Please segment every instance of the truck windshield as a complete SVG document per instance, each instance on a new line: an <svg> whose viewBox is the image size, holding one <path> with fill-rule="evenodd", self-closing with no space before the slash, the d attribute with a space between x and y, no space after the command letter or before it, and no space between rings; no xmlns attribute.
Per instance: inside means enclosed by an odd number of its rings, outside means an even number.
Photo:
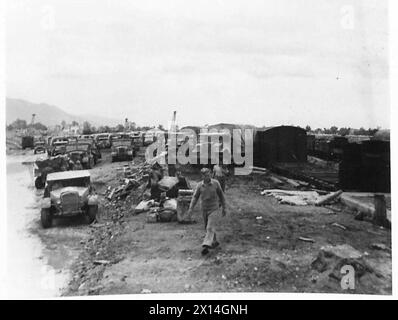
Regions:
<svg viewBox="0 0 398 320"><path fill-rule="evenodd" d="M115 140L117 141L113 141L113 145L116 146L131 146L131 140Z"/></svg>
<svg viewBox="0 0 398 320"><path fill-rule="evenodd" d="M88 178L86 177L82 178L68 179L63 180L55 181L51 183L50 189L52 190L56 190L67 187L74 187L72 186L79 187L88 187L90 184L90 182Z"/></svg>
<svg viewBox="0 0 398 320"><path fill-rule="evenodd" d="M69 152L77 150L80 151L87 151L89 146L88 144L75 144L71 145L67 145L66 147L66 151Z"/></svg>

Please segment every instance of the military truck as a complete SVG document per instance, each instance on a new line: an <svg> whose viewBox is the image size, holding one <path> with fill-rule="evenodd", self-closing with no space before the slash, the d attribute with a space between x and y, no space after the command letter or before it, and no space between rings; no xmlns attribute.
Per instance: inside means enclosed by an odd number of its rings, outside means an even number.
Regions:
<svg viewBox="0 0 398 320"><path fill-rule="evenodd" d="M33 149L34 147L34 137L32 136L23 136L21 142L22 149L30 148Z"/></svg>
<svg viewBox="0 0 398 320"><path fill-rule="evenodd" d="M139 151L142 145L142 138L139 136L133 136L132 139L133 148L134 152L134 155Z"/></svg>
<svg viewBox="0 0 398 320"><path fill-rule="evenodd" d="M66 154L75 164L78 160L82 164L83 168L88 169L89 169L93 168L96 162L96 161L92 152L92 147L90 143L88 142L72 142L74 143L70 143L65 146L66 150Z"/></svg>
<svg viewBox="0 0 398 320"><path fill-rule="evenodd" d="M102 159L102 155L100 149L94 139L86 139L80 138L76 141L79 143L81 143L90 144L91 148L91 152L94 158L94 164L98 164L97 163L99 159Z"/></svg>
<svg viewBox="0 0 398 320"><path fill-rule="evenodd" d="M64 137L60 136L61 137L53 137L51 138L49 147L47 151L49 155L50 156L54 156L58 155L65 154L65 147L69 142L68 137Z"/></svg>
<svg viewBox="0 0 398 320"><path fill-rule="evenodd" d="M95 140L97 144L100 149L106 149L111 147L110 138L110 134L108 133L100 133L95 136Z"/></svg>
<svg viewBox="0 0 398 320"><path fill-rule="evenodd" d="M111 154L112 158L112 162L121 161L131 161L133 158L135 154L133 143L133 140L130 138L121 138L119 139L113 139L112 141Z"/></svg>
<svg viewBox="0 0 398 320"><path fill-rule="evenodd" d="M35 180L34 182L36 189L42 189L45 187L47 175L51 173L62 171L67 171L69 168L68 161L65 156L60 155L55 157L51 157L47 159L38 159L34 162L33 169L33 175Z"/></svg>
<svg viewBox="0 0 398 320"><path fill-rule="evenodd" d="M82 215L85 217L88 223L92 223L96 218L98 211L98 207L99 201L94 189L91 184L90 177L90 173L86 170L80 170L76 171L67 171L48 174L43 198L41 202L41 223L44 229L52 226L52 222L54 218L65 218L73 216Z"/></svg>

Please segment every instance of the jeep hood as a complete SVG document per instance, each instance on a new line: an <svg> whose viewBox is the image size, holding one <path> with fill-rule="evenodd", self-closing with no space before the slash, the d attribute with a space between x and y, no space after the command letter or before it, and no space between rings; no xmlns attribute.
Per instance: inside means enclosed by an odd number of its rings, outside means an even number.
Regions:
<svg viewBox="0 0 398 320"><path fill-rule="evenodd" d="M51 191L50 196L52 200L59 200L62 192L78 192L79 196L80 197L84 197L88 195L89 193L89 188L85 187L64 187L66 188L62 188L55 190Z"/></svg>

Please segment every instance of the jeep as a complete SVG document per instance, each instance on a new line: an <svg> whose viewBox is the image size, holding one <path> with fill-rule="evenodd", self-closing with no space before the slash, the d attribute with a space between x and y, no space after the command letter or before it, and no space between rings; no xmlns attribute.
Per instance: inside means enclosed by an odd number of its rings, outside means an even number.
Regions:
<svg viewBox="0 0 398 320"><path fill-rule="evenodd" d="M52 226L53 218L72 217L70 216L84 215L88 223L92 223L96 218L98 210L98 197L95 193L90 181L90 173L86 170L80 170L76 171L67 171L52 173L48 174L43 198L41 202L41 223L44 229Z"/></svg>

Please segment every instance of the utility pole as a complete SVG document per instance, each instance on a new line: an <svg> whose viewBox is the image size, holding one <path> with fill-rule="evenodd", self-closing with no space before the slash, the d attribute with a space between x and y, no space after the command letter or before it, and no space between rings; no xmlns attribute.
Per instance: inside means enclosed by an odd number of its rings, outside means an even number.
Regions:
<svg viewBox="0 0 398 320"><path fill-rule="evenodd" d="M35 121L35 118L36 114L32 114L31 122L29 127L31 128L28 128L28 134L32 134L33 135L34 130L33 126Z"/></svg>
<svg viewBox="0 0 398 320"><path fill-rule="evenodd" d="M170 127L170 132L175 132L176 130L176 112L178 111L173 111L173 115L172 120Z"/></svg>

